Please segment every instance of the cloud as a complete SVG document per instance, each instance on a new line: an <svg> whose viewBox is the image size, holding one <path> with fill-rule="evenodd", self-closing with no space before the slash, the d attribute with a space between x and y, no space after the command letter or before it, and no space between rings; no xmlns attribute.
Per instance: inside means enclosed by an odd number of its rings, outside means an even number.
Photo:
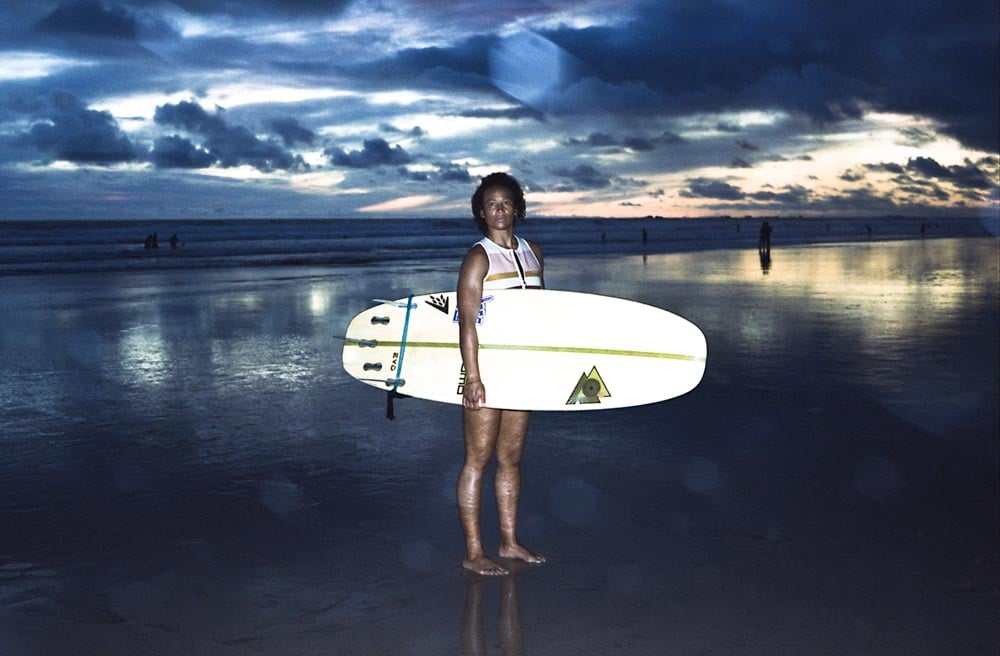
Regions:
<svg viewBox="0 0 1000 656"><path fill-rule="evenodd" d="M786 206L793 206L800 207L808 203L812 196L812 192L808 189L800 185L785 185L780 192L767 189L749 194L750 198L756 201Z"/></svg>
<svg viewBox="0 0 1000 656"><path fill-rule="evenodd" d="M581 164L574 168L559 168L553 171L553 174L568 181L568 184L561 185L560 190L593 189L601 189L611 186L611 181L610 176L600 172L592 166L587 164Z"/></svg>
<svg viewBox="0 0 1000 656"><path fill-rule="evenodd" d="M351 4L351 0L172 0L172 3L193 14L216 17L243 18L250 15L259 19L268 16L336 16ZM140 0L142 4L156 5L158 0Z"/></svg>
<svg viewBox="0 0 1000 656"><path fill-rule="evenodd" d="M566 140L566 145L575 146L585 146L598 148L602 147L619 146L621 142L609 134L601 132L594 132L583 139L573 137Z"/></svg>
<svg viewBox="0 0 1000 656"><path fill-rule="evenodd" d="M389 165L398 165L410 163L414 159L400 145L390 146L384 139L376 137L371 139L364 139L362 150L355 150L348 152L341 148L330 148L325 151L333 165L354 168L366 169Z"/></svg>
<svg viewBox="0 0 1000 656"><path fill-rule="evenodd" d="M60 5L50 14L35 25L38 31L54 34L78 35L107 38L134 40L138 33L138 26L133 16L121 8L113 5L109 7L93 0L81 0Z"/></svg>
<svg viewBox="0 0 1000 656"><path fill-rule="evenodd" d="M896 163L888 162L882 162L877 164L864 164L865 169L876 172L885 172L895 174L904 174L904 167Z"/></svg>
<svg viewBox="0 0 1000 656"><path fill-rule="evenodd" d="M469 183L475 182L475 180L466 167L455 164L448 163L438 166L438 176L440 180L446 182Z"/></svg>
<svg viewBox="0 0 1000 656"><path fill-rule="evenodd" d="M585 146L595 148L624 147L636 152L646 152L654 150L661 145L675 145L687 143L684 138L670 131L665 131L658 135L650 136L628 136L620 139L612 135L602 132L593 132L585 138L572 137L563 142L569 146Z"/></svg>
<svg viewBox="0 0 1000 656"><path fill-rule="evenodd" d="M289 148L297 144L313 145L316 133L300 125L297 119L293 118L281 118L272 120L269 125L273 131L281 137L285 146Z"/></svg>
<svg viewBox="0 0 1000 656"><path fill-rule="evenodd" d="M216 157L210 153L197 147L189 139L174 135L157 139L150 156L155 166L159 168L182 168L193 169L210 167L217 162Z"/></svg>
<svg viewBox="0 0 1000 656"><path fill-rule="evenodd" d="M526 119L542 121L543 117L541 113L529 107L523 106L517 106L515 107L476 109L465 110L457 114L458 116L471 118L522 120Z"/></svg>
<svg viewBox="0 0 1000 656"><path fill-rule="evenodd" d="M954 165L945 167L932 158L926 157L915 157L908 160L906 169L927 178L933 178L946 180L958 187L968 189L987 190L998 186L995 178L991 180L988 174L967 159L964 165Z"/></svg>
<svg viewBox="0 0 1000 656"><path fill-rule="evenodd" d="M106 165L136 161L143 158L145 154L142 148L134 145L109 112L88 109L73 94L61 92L52 94L49 102L32 106L43 114L43 120L38 121L15 139L16 145L33 148L57 160L86 164Z"/></svg>
<svg viewBox="0 0 1000 656"><path fill-rule="evenodd" d="M586 62L607 87L640 86L659 101L659 113L669 115L770 108L807 116L820 124L860 117L866 108L924 116L940 122L943 130L969 146L992 153L1000 149L997 115L999 62L996 32L1000 11L995 0L971 0L957 12L949 3L929 0L889 0L874 4L866 0L844 0L834 9L824 0L805 0L792 6L775 0L737 3L717 0L694 2L646 2L632 8L633 19L585 29L563 27L543 35ZM601 107L606 99L582 93L576 99ZM722 123L720 130L737 129L736 123ZM644 103L630 113L645 111Z"/></svg>
<svg viewBox="0 0 1000 656"><path fill-rule="evenodd" d="M154 119L156 124L179 128L204 138L201 152L207 152L220 167L228 168L243 165L248 165L265 172L277 170L300 170L309 168L300 155L294 154L276 142L260 139L244 126L230 126L220 112L211 115L195 102L183 101L176 104L165 104L156 108ZM160 166L169 165L173 162L203 161L203 157L199 155L193 160L182 158L185 153L192 154L181 141L160 139L156 143L151 159ZM157 151L161 146L166 150Z"/></svg>
<svg viewBox="0 0 1000 656"><path fill-rule="evenodd" d="M680 191L680 196L687 198L702 198L732 201L744 199L746 195L742 190L722 180L716 180L705 178L693 178L687 180L687 188Z"/></svg>
<svg viewBox="0 0 1000 656"><path fill-rule="evenodd" d="M154 13L144 11L136 12L115 3L106 3L93 0L75 0L57 5L51 12L32 22L31 34L53 43L60 44L59 48L82 53L89 56L154 60L156 56L140 42L145 38L177 38L178 34L170 23Z"/></svg>
<svg viewBox="0 0 1000 656"><path fill-rule="evenodd" d="M645 152L654 150L656 147L656 141L641 137L626 137L623 142L623 145L630 150L638 152Z"/></svg>

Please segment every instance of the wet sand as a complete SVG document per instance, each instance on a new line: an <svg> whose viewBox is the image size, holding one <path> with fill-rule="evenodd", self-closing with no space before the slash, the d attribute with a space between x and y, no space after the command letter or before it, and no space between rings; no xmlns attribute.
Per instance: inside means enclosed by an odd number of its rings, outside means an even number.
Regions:
<svg viewBox="0 0 1000 656"><path fill-rule="evenodd" d="M422 262L379 268L258 269L0 278L0 435L0 650L5 656L120 653L171 654L996 654L998 647L998 280L996 239L937 240L777 248L765 263L754 250L549 259L549 287L617 295L665 307L698 323L710 343L707 376L694 392L667 403L608 412L535 414L525 461L521 509L521 539L550 559L543 567L522 567L504 581L480 579L460 569L463 545L452 496L462 453L458 408L414 400L396 401L396 421L384 419L384 395L343 375L336 336L370 300L453 287L452 263ZM496 554L496 512L486 494L483 539Z"/></svg>

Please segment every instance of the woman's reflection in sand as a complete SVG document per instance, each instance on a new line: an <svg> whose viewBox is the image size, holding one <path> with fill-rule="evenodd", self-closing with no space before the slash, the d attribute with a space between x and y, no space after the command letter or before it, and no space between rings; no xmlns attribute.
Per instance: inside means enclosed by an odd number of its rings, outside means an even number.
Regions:
<svg viewBox="0 0 1000 656"><path fill-rule="evenodd" d="M524 652L523 633L523 626L518 589L518 567L511 567L509 575L499 578L500 598L497 628L499 634L500 652L502 656L522 656ZM461 634L462 656L483 656L487 655L485 623L483 608L483 593L485 585L494 585L498 581L479 575L470 573L466 575L467 581L465 605L463 611Z"/></svg>

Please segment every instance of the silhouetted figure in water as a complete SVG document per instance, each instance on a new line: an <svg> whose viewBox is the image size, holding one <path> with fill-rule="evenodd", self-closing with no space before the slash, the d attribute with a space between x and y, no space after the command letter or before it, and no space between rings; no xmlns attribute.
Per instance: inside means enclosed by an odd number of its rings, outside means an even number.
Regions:
<svg viewBox="0 0 1000 656"><path fill-rule="evenodd" d="M758 247L760 253L770 253L772 228L767 221L764 221L760 228Z"/></svg>
<svg viewBox="0 0 1000 656"><path fill-rule="evenodd" d="M872 227L868 224L866 224L867 237L868 235L869 239L872 235Z"/></svg>
<svg viewBox="0 0 1000 656"><path fill-rule="evenodd" d="M153 233L146 236L144 243L144 248L148 250L151 249L158 249L158 238L156 233Z"/></svg>
<svg viewBox="0 0 1000 656"><path fill-rule="evenodd" d="M644 227L642 230L642 241L644 244L648 242L648 233L647 231Z"/></svg>
<svg viewBox="0 0 1000 656"><path fill-rule="evenodd" d="M172 234L169 240L170 245L171 249L176 249L178 244L178 238L175 232L174 234Z"/></svg>

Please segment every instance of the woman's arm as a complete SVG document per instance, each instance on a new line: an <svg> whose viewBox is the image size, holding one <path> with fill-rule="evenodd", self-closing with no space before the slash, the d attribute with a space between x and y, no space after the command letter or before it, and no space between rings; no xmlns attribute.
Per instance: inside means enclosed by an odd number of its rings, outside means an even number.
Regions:
<svg viewBox="0 0 1000 656"><path fill-rule="evenodd" d="M460 349L466 374L463 396L463 407L475 410L485 405L485 389L480 377L478 358L478 336L476 325L482 300L483 282L489 266L489 259L481 246L474 246L466 255L461 266L457 290L457 298L459 317Z"/></svg>

